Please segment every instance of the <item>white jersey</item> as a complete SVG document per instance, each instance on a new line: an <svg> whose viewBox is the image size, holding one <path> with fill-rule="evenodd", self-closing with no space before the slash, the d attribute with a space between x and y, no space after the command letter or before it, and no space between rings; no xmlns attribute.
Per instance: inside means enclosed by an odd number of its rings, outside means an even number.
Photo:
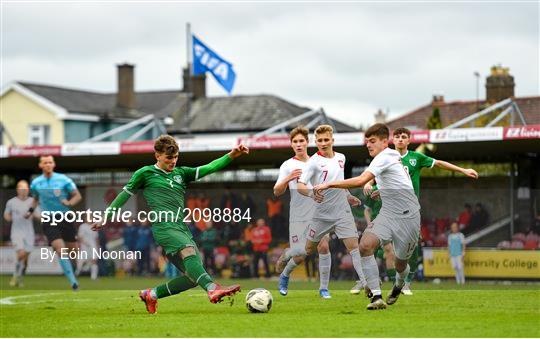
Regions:
<svg viewBox="0 0 540 339"><path fill-rule="evenodd" d="M83 247L88 247L88 249L94 248L97 248L98 240L98 232L93 231L91 228L90 224L86 223L84 223L79 226L78 233L78 239Z"/></svg>
<svg viewBox="0 0 540 339"><path fill-rule="evenodd" d="M421 209L419 203L414 191L411 180L401 161L401 156L399 152L390 148L386 148L375 157L367 169L370 172L374 175L379 189L382 203L380 214L396 217L408 217Z"/></svg>
<svg viewBox="0 0 540 339"><path fill-rule="evenodd" d="M28 211L32 204L34 200L30 197L24 200L22 200L17 197L14 197L7 201L4 213L10 213L12 217L12 221L11 234L18 233L30 234L34 234L33 222L32 221L32 216L27 219L24 216Z"/></svg>
<svg viewBox="0 0 540 339"><path fill-rule="evenodd" d="M334 152L333 158L327 158L317 151L308 161L299 181L307 185L309 183L313 186L328 182L344 180L345 157L342 153ZM315 204L315 210L313 214L313 218L328 220L334 220L341 219L352 214L347 198L349 192L344 189L330 189L325 191L323 202Z"/></svg>
<svg viewBox="0 0 540 339"><path fill-rule="evenodd" d="M291 197L290 206L289 220L291 223L301 221L307 221L311 220L315 206L314 200L299 193L297 187L297 180L292 180L288 182ZM294 156L293 158L289 159L282 164L280 168L279 176L276 183L278 183L282 181L296 169L301 169L304 173L307 162L304 162ZM312 188L311 184L307 184L308 188Z"/></svg>

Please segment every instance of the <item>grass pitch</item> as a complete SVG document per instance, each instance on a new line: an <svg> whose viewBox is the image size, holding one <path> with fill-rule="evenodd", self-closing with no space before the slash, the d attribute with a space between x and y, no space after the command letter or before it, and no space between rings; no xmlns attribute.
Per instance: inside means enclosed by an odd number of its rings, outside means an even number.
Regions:
<svg viewBox="0 0 540 339"><path fill-rule="evenodd" d="M122 279L102 278L96 282L83 278L81 282L82 290L76 293L67 290L64 277L25 277L25 288L10 288L7 283L10 277L0 276L0 336L5 337L540 337L540 293L538 284L514 283L510 285L470 283L460 289L452 282L436 285L429 283L414 283L414 296L401 296L397 304L381 311L366 311L368 301L365 297L350 295L348 291L353 282L330 282L333 299L325 300L318 297L318 283L291 282L289 295L283 298L276 290L277 281L240 280L243 290L232 303L210 304L202 289L194 289L179 295L159 300L158 314L148 315L137 295L138 289L153 286L165 280L155 278L128 278ZM249 314L244 304L246 292L255 287L264 287L272 292L275 301L271 310L268 314ZM388 292L390 285L385 283L384 294Z"/></svg>

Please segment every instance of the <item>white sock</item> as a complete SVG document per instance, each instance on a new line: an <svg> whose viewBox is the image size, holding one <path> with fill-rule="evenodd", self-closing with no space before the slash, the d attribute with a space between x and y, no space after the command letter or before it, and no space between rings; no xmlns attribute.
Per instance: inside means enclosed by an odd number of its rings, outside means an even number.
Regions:
<svg viewBox="0 0 540 339"><path fill-rule="evenodd" d="M325 254L319 254L319 266L320 286L320 290L323 289L328 289L329 282L330 278L331 264L331 255L332 254L329 253Z"/></svg>
<svg viewBox="0 0 540 339"><path fill-rule="evenodd" d="M289 277L292 272L292 271L299 265L295 263L293 258L291 258L287 263L282 273L283 276Z"/></svg>
<svg viewBox="0 0 540 339"><path fill-rule="evenodd" d="M92 264L91 267L91 278L92 280L96 280L98 276L98 265L96 264Z"/></svg>
<svg viewBox="0 0 540 339"><path fill-rule="evenodd" d="M396 276L395 285L400 288L404 286L406 277L407 277L410 271L410 267L408 263L404 271L401 272L401 273L396 270Z"/></svg>
<svg viewBox="0 0 540 339"><path fill-rule="evenodd" d="M352 258L352 262L355 270L359 278L360 284L365 286L367 282L363 271L362 264L362 259L360 255L359 249L357 248L358 249L353 249L350 253L350 254ZM377 270L377 274L378 276L378 272Z"/></svg>
<svg viewBox="0 0 540 339"><path fill-rule="evenodd" d="M361 265L363 272L365 278L368 286L374 296L381 295L381 291L379 277L379 272L376 260L373 254L365 257L361 257Z"/></svg>

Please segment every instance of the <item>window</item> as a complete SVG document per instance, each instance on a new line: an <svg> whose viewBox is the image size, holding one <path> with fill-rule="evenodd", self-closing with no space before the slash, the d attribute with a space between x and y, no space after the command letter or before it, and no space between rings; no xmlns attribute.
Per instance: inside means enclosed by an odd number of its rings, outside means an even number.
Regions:
<svg viewBox="0 0 540 339"><path fill-rule="evenodd" d="M28 143L31 145L46 145L50 143L50 126L48 125L29 125L28 130Z"/></svg>

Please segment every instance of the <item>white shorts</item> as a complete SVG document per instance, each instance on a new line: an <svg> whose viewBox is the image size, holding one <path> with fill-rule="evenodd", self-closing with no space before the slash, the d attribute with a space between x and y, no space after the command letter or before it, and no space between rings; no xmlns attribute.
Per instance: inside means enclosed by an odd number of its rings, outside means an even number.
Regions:
<svg viewBox="0 0 540 339"><path fill-rule="evenodd" d="M290 248L293 249L293 248L304 249L306 242L306 231L307 225L311 222L307 221L296 221L289 223L289 238Z"/></svg>
<svg viewBox="0 0 540 339"><path fill-rule="evenodd" d="M451 256L451 262L452 268L456 271L464 268L463 267L462 255L458 255L460 256Z"/></svg>
<svg viewBox="0 0 540 339"><path fill-rule="evenodd" d="M327 234L334 231L336 235L339 239L350 238L358 238L358 233L354 219L352 215L349 215L337 220L328 220L318 219L314 218L308 225L306 232L306 239L314 242L318 242Z"/></svg>
<svg viewBox="0 0 540 339"><path fill-rule="evenodd" d="M393 242L396 258L403 260L407 260L411 257L416 246L417 246L420 232L420 213L417 212L408 218L400 218L390 217L380 214L375 219L371 225L365 231L373 234L378 237L379 240L383 246L390 242Z"/></svg>
<svg viewBox="0 0 540 339"><path fill-rule="evenodd" d="M32 232L13 232L11 235L11 241L14 247L15 251L23 250L26 252L31 252L34 246L35 238L35 234Z"/></svg>

